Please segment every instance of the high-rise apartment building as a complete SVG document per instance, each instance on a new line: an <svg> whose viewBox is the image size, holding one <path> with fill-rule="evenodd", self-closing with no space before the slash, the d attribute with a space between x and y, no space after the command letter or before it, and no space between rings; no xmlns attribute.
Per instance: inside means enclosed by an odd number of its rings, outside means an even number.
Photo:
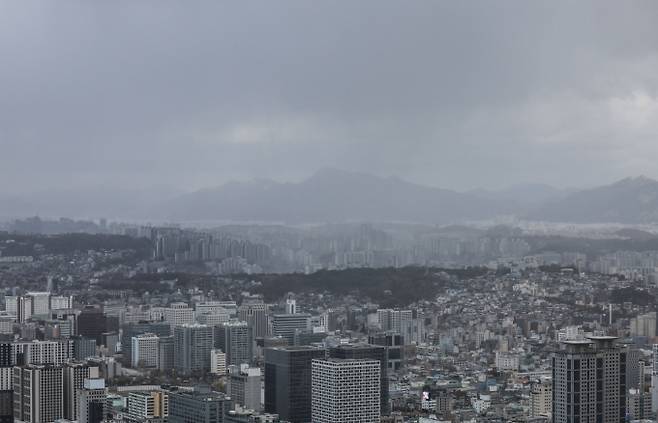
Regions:
<svg viewBox="0 0 658 423"><path fill-rule="evenodd" d="M378 360L362 359L343 359L329 358L327 359L313 359L312 364L312 423L341 423L345 422L362 423L380 422L380 381L381 365Z"/></svg>
<svg viewBox="0 0 658 423"><path fill-rule="evenodd" d="M625 421L626 413L626 349L616 344L616 337L606 336L597 336L582 340L562 341L561 349L552 355L553 375L553 404L552 408L553 422L558 423L590 422L607 423L616 423Z"/></svg>

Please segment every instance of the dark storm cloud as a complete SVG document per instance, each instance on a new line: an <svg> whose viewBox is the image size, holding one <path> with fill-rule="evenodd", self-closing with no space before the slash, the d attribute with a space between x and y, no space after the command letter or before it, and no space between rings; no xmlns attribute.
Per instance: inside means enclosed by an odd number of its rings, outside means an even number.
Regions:
<svg viewBox="0 0 658 423"><path fill-rule="evenodd" d="M528 181L564 185L593 184L639 173L657 177L658 83L658 6L653 2L388 2L384 1L328 2L285 1L279 2L0 2L0 175L7 191L65 186L141 186L168 184L187 189L216 185L230 178L268 177L297 180L322 167L330 166L401 177L428 184L449 187L497 186Z"/></svg>

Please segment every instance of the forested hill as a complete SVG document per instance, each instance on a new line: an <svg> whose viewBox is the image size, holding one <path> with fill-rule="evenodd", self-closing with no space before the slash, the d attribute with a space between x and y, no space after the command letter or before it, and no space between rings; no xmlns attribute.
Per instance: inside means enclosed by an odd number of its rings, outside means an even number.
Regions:
<svg viewBox="0 0 658 423"><path fill-rule="evenodd" d="M431 300L448 286L451 280L457 280L484 275L488 271L484 268L452 269L436 269L421 267L404 267L404 268L358 269L351 269L336 271L321 271L311 274L264 274L249 277L260 282L252 291L264 295L266 301L276 301L289 292L299 293L310 292L318 293L327 292L336 295L356 294L362 298L366 297L384 306L406 305L426 298Z"/></svg>

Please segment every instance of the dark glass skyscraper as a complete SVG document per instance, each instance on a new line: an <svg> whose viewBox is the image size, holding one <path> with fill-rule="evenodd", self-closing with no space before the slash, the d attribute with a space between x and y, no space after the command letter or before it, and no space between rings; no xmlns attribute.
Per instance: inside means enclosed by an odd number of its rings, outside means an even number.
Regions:
<svg viewBox="0 0 658 423"><path fill-rule="evenodd" d="M265 349L265 412L278 414L281 420L288 421L292 423L306 423L311 422L311 390L312 359L325 358L326 350L318 348L299 346L293 347L279 347Z"/></svg>

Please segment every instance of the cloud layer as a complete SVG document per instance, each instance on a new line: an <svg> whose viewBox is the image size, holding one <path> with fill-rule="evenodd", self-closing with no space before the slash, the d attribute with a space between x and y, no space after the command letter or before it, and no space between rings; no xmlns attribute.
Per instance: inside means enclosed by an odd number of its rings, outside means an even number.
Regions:
<svg viewBox="0 0 658 423"><path fill-rule="evenodd" d="M487 2L382 1L336 2L168 2L26 2L15 0L0 3L0 178L5 181L0 192L83 186L142 187L164 184L186 189L217 185L227 180L263 177L296 181L325 166L402 177L419 183L450 188L494 187L527 182L544 182L556 185L592 185L639 173L658 178L658 24L658 4L652 1L530 2L517 1Z"/></svg>

